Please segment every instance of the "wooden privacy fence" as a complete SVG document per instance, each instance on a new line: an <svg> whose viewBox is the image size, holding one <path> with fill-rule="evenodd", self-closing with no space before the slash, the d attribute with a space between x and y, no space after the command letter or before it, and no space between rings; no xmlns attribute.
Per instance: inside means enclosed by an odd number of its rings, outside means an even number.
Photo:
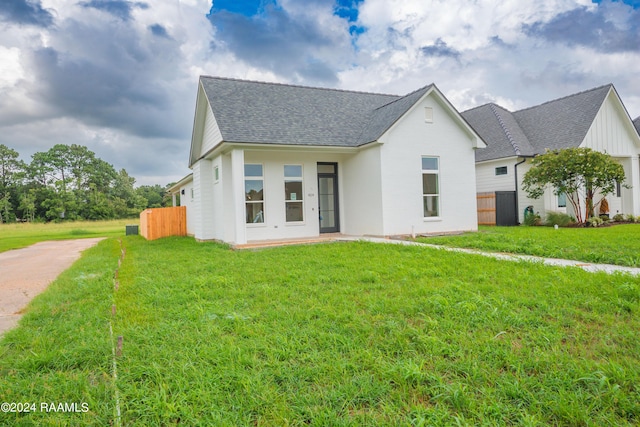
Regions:
<svg viewBox="0 0 640 427"><path fill-rule="evenodd" d="M153 240L164 237L171 236L186 236L186 206L177 206L179 207L155 208L148 209L140 213L140 227L142 236L149 240Z"/></svg>
<svg viewBox="0 0 640 427"><path fill-rule="evenodd" d="M477 193L477 205L478 225L496 225L496 197L495 193L491 192L485 193Z"/></svg>

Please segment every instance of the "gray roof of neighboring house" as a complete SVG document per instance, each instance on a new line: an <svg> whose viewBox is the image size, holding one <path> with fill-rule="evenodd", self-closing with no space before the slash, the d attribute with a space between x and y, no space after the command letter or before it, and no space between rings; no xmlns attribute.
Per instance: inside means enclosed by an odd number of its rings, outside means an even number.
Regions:
<svg viewBox="0 0 640 427"><path fill-rule="evenodd" d="M353 147L359 146L376 140L421 98L433 85L422 88L403 97L392 95L368 93L241 80L225 78L202 76L200 80L225 142Z"/></svg>
<svg viewBox="0 0 640 427"><path fill-rule="evenodd" d="M505 157L518 156L530 156L535 154L535 150L511 113L505 109L495 104L487 104L464 112L463 116L482 138L487 144L487 148L476 150L476 161L482 161Z"/></svg>
<svg viewBox="0 0 640 427"><path fill-rule="evenodd" d="M476 162L516 156L529 156L544 153L546 149L559 149L579 146L583 141L601 106L613 85L609 84L604 86L575 94L512 113L494 104L488 104L463 112L462 115L487 143L487 148L476 150Z"/></svg>
<svg viewBox="0 0 640 427"><path fill-rule="evenodd" d="M638 132L639 136L640 134L640 116L633 120L633 122L635 127Z"/></svg>

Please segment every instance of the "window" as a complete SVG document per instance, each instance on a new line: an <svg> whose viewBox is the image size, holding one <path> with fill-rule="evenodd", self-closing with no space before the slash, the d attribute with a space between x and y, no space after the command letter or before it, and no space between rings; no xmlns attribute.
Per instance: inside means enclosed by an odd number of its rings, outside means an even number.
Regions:
<svg viewBox="0 0 640 427"><path fill-rule="evenodd" d="M503 175L507 175L507 166L504 166L500 167L496 167L495 170L495 174L496 176Z"/></svg>
<svg viewBox="0 0 640 427"><path fill-rule="evenodd" d="M439 159L436 157L422 157L422 176L423 198L423 217L438 217L440 214L439 209Z"/></svg>
<svg viewBox="0 0 640 427"><path fill-rule="evenodd" d="M433 108L431 107L425 107L425 122L429 123L433 123Z"/></svg>
<svg viewBox="0 0 640 427"><path fill-rule="evenodd" d="M263 165L259 164L245 164L244 168L245 184L246 223L264 223L264 188Z"/></svg>
<svg viewBox="0 0 640 427"><path fill-rule="evenodd" d="M214 182L218 182L219 180L219 166L215 166L214 169Z"/></svg>
<svg viewBox="0 0 640 427"><path fill-rule="evenodd" d="M303 174L301 165L284 165L285 189L285 200L286 222L300 222L304 220L303 207Z"/></svg>
<svg viewBox="0 0 640 427"><path fill-rule="evenodd" d="M558 202L557 205L560 208L566 208L567 204L566 197L566 193L562 192L557 195Z"/></svg>

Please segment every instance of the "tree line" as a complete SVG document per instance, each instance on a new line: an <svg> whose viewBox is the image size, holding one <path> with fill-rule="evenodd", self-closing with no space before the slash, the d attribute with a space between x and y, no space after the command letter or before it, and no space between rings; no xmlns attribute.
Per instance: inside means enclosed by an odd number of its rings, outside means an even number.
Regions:
<svg viewBox="0 0 640 427"><path fill-rule="evenodd" d="M0 143L0 222L33 221L96 220L135 217L144 209L171 205L171 200L165 193L166 188L159 185L146 185L135 187L135 179L128 174L125 169L116 170L112 165L99 158L85 146L57 144L45 152L38 152L33 155L30 164L20 160L18 152Z"/></svg>

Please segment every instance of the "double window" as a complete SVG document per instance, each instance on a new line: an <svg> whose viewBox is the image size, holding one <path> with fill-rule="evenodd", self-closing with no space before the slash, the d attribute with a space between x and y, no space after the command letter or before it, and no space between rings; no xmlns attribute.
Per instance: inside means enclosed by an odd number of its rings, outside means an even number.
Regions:
<svg viewBox="0 0 640 427"><path fill-rule="evenodd" d="M244 168L245 186L246 223L264 223L264 185L263 164L245 164Z"/></svg>
<svg viewBox="0 0 640 427"><path fill-rule="evenodd" d="M439 157L430 157L422 156L422 178L423 200L423 215L425 218L430 217L440 217L439 190Z"/></svg>
<svg viewBox="0 0 640 427"><path fill-rule="evenodd" d="M286 222L301 222L304 220L303 189L303 171L302 165L284 165L285 203L285 210Z"/></svg>

